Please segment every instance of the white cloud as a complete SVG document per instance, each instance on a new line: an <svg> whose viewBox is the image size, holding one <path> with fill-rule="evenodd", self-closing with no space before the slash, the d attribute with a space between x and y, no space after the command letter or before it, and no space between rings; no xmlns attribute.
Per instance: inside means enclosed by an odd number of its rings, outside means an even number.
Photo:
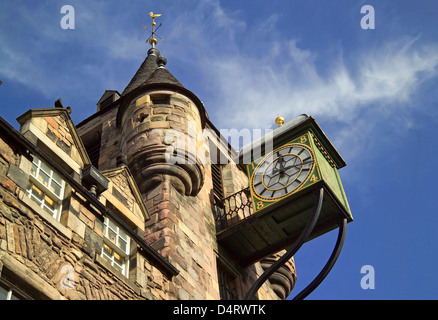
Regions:
<svg viewBox="0 0 438 320"><path fill-rule="evenodd" d="M389 41L380 48L364 47L360 55L353 57L339 49L337 56L333 54L333 48L324 52L317 52L303 47L299 40L285 37L278 26L281 14L274 14L246 23L242 12L225 10L218 0L188 1L167 7L162 17L165 42L159 48L172 65L171 70L180 81L197 94L200 88L208 93L201 96L217 128L267 128L275 126L274 119L280 112L288 121L304 112L338 128L332 138L340 146L352 154L358 149L351 145L360 143L375 124L373 116L395 116L408 119L410 110L417 107L414 97L423 82L438 76L438 45L415 38L406 37ZM27 26L32 21L50 21L39 25L29 36L18 39L3 34L0 40L5 45L0 48L0 71L6 77L20 82L51 96L59 89L60 76L69 81L68 89L87 93L104 86L122 90L132 75L125 68L132 61L132 70L138 67L148 48L143 42L147 37L140 25L148 21L146 9L143 21L129 23L131 14L107 5L103 2L76 3L76 29L70 33L60 30L58 6L46 13L47 5L35 11L18 7ZM77 56L82 54L90 60L76 61L61 72L49 68L50 63L44 59L44 53L71 43L77 44ZM175 74L172 67L177 64L189 71L181 75ZM34 41L33 55L23 49L28 41ZM352 130L358 133L355 141L346 138ZM137 8L144 8L148 5L138 1ZM13 30L19 30L20 24L16 23Z"/></svg>
<svg viewBox="0 0 438 320"><path fill-rule="evenodd" d="M278 113L290 120L303 113L309 114L320 120L338 126L333 139L352 156L361 152L356 146L363 142L374 125L376 117L406 117L406 125L412 125L405 113L420 106L413 99L418 89L423 82L438 76L438 45L421 43L418 38L405 38L389 42L381 48L367 49L351 63L347 64L342 58L342 51L337 59L325 60L329 65L329 71L322 75L317 66L318 59L317 54L305 49L300 49L296 40L279 43L262 57L251 58L244 54L225 58L218 56L205 65L206 73L212 75L218 91L216 100L210 100L210 110L217 110L212 116L216 121L217 127L240 128L244 127L255 128L275 127L274 120ZM354 139L347 139L353 131L357 133Z"/></svg>

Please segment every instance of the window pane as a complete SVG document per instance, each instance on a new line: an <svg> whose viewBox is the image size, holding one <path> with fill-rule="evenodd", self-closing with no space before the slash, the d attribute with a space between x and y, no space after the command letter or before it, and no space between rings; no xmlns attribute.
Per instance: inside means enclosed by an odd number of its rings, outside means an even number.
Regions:
<svg viewBox="0 0 438 320"><path fill-rule="evenodd" d="M39 205L37 206L41 206L42 204L42 203L38 198L33 195L31 195L31 199Z"/></svg>
<svg viewBox="0 0 438 320"><path fill-rule="evenodd" d="M33 185L32 188L32 195L41 202L42 202L44 197L44 193L35 185Z"/></svg>
<svg viewBox="0 0 438 320"><path fill-rule="evenodd" d="M53 211L55 211L56 207L56 205L55 201L51 199L51 198L46 195L45 196L45 205L46 205Z"/></svg>
<svg viewBox="0 0 438 320"><path fill-rule="evenodd" d="M126 233L121 229L119 229L119 236L126 242L128 238Z"/></svg>
<svg viewBox="0 0 438 320"><path fill-rule="evenodd" d="M35 155L33 158L32 164L33 163L37 166L38 166L40 161Z"/></svg>
<svg viewBox="0 0 438 320"><path fill-rule="evenodd" d="M106 244L103 245L104 251L104 253L111 257L112 255L113 250Z"/></svg>
<svg viewBox="0 0 438 320"><path fill-rule="evenodd" d="M127 245L126 241L125 241L119 237L119 240L118 247L124 251L122 252L126 252L126 249Z"/></svg>
<svg viewBox="0 0 438 320"><path fill-rule="evenodd" d="M123 268L117 264L115 263L113 264L114 268L115 268L121 273L123 274Z"/></svg>
<svg viewBox="0 0 438 320"><path fill-rule="evenodd" d="M111 241L112 242L115 244L116 244L116 233L109 229L108 232L108 237Z"/></svg>
<svg viewBox="0 0 438 320"><path fill-rule="evenodd" d="M54 181L52 181L51 185L50 190L59 197L61 196L61 187Z"/></svg>
<svg viewBox="0 0 438 320"><path fill-rule="evenodd" d="M51 215L56 218L55 216L55 212L51 210L48 206L44 205L43 208L45 211Z"/></svg>
<svg viewBox="0 0 438 320"><path fill-rule="evenodd" d="M51 170L52 171L45 163L41 162L40 164L40 168L44 170L46 173L50 175Z"/></svg>
<svg viewBox="0 0 438 320"><path fill-rule="evenodd" d="M39 172L38 179L44 186L48 187L49 185L49 176L42 171L40 170Z"/></svg>
<svg viewBox="0 0 438 320"><path fill-rule="evenodd" d="M122 265L123 263L123 258L116 252L114 252L114 258L115 262L116 262Z"/></svg>
<svg viewBox="0 0 438 320"><path fill-rule="evenodd" d="M33 163L32 162L31 175L35 177L36 177L37 168L35 164Z"/></svg>
<svg viewBox="0 0 438 320"><path fill-rule="evenodd" d="M108 219L109 227L115 231L117 231L117 225L115 223Z"/></svg>
<svg viewBox="0 0 438 320"><path fill-rule="evenodd" d="M111 264L112 262L111 258L109 257L105 254L101 255L103 256L103 258Z"/></svg>
<svg viewBox="0 0 438 320"><path fill-rule="evenodd" d="M54 180L60 185L62 185L62 181L63 181L59 175L57 173L53 172L52 176L53 180Z"/></svg>
<svg viewBox="0 0 438 320"><path fill-rule="evenodd" d="M7 300L8 293L9 289L8 291L7 289L2 286L4 285L0 286L0 300Z"/></svg>

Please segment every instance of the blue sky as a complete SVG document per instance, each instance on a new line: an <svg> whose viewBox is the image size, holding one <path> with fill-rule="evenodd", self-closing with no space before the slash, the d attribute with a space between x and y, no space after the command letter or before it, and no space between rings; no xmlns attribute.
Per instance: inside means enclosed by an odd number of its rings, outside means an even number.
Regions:
<svg viewBox="0 0 438 320"><path fill-rule="evenodd" d="M0 103L0 115L17 128L15 119L30 108L51 107L58 97L73 109L72 119L78 123L95 112L97 102L106 88L123 91L145 57L149 47L145 42L148 35L141 25L151 23L147 13L152 11L164 14L158 21L164 23L157 33L165 39L156 46L168 60L167 67L178 80L202 100L214 124L220 129L273 128L275 116L279 113L289 121L303 112L315 118L348 164L340 172L355 221L348 225L347 236L340 258L327 278L307 299L438 299L438 290L437 191L437 174L438 152L436 138L438 131L438 2L434 0L363 1L331 0L285 1L276 0L228 1L211 0L207 1L86 1L82 0L44 1L2 1L0 5ZM308 284L324 265L335 243L337 232L332 232L303 246L296 256L298 281L292 297ZM359 11L363 5L373 5L375 12L375 30L362 30L360 23L363 16ZM75 30L63 30L59 24L63 16L59 11L64 4L75 8ZM372 265L375 271L375 289L363 290L360 285L363 265Z"/></svg>

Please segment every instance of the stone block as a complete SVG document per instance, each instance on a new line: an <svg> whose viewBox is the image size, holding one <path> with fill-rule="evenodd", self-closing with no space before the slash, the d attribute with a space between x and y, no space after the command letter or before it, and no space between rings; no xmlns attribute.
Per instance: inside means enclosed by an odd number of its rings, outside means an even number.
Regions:
<svg viewBox="0 0 438 320"><path fill-rule="evenodd" d="M174 107L173 111L172 109L172 114L180 117L185 117L186 115L185 111L184 110L184 109L176 107Z"/></svg>
<svg viewBox="0 0 438 320"><path fill-rule="evenodd" d="M164 115L153 115L155 116L151 116L150 119L151 122L164 121L166 120L166 116Z"/></svg>
<svg viewBox="0 0 438 320"><path fill-rule="evenodd" d="M56 130L58 130L59 126L59 125L56 120L51 117L44 117L44 118L48 124L49 124Z"/></svg>
<svg viewBox="0 0 438 320"><path fill-rule="evenodd" d="M154 122L150 122L150 129L169 129L170 127L170 125L168 121L156 121Z"/></svg>
<svg viewBox="0 0 438 320"><path fill-rule="evenodd" d="M15 250L15 246L14 229L14 225L12 222L6 221L6 229L7 243L7 247L9 251L14 252Z"/></svg>
<svg viewBox="0 0 438 320"><path fill-rule="evenodd" d="M86 245L90 246L91 251L100 253L102 249L103 243L103 238L100 236L95 232L88 227L86 227L85 232L84 240Z"/></svg>
<svg viewBox="0 0 438 320"><path fill-rule="evenodd" d="M78 235L82 238L84 238L85 234L86 225L77 217L73 214L73 213L69 212L68 213L64 215L61 219L61 223Z"/></svg>
<svg viewBox="0 0 438 320"><path fill-rule="evenodd" d="M46 135L51 141L56 142L56 141L58 138L54 131L53 131L49 129L48 131L47 129Z"/></svg>
<svg viewBox="0 0 438 320"><path fill-rule="evenodd" d="M160 106L158 107L154 107L153 109L153 113L154 115L163 114L170 114L172 110L172 108L170 107L164 106Z"/></svg>
<svg viewBox="0 0 438 320"><path fill-rule="evenodd" d="M2 140L0 138L0 156L5 160L10 163L13 163L14 161L15 156L13 151L11 147Z"/></svg>
<svg viewBox="0 0 438 320"><path fill-rule="evenodd" d="M136 106L141 106L145 104L149 104L151 102L150 97L149 95L145 95L139 98L135 101Z"/></svg>

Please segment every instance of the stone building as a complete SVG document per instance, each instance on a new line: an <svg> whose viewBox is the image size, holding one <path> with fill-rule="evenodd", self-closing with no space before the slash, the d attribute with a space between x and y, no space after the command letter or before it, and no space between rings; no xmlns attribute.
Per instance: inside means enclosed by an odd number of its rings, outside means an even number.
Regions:
<svg viewBox="0 0 438 320"><path fill-rule="evenodd" d="M211 122L201 100L177 80L166 68L166 60L156 48L150 48L146 58L123 92L107 90L98 102L96 113L76 125L70 118L71 108L63 106L59 99L53 107L29 110L17 119L21 127L18 131L0 117L0 299L144 299L148 300L195 299L242 299L255 281L278 257L271 255L248 265L241 265L217 242L217 234L220 230L218 212L234 209L249 201L242 192L249 185L246 171L236 160L236 153ZM258 299L285 299L293 288L296 276L292 259L270 277L258 292ZM232 219L238 219L241 213L236 209ZM231 196L234 202L222 200ZM242 209L252 211L249 205Z"/></svg>

